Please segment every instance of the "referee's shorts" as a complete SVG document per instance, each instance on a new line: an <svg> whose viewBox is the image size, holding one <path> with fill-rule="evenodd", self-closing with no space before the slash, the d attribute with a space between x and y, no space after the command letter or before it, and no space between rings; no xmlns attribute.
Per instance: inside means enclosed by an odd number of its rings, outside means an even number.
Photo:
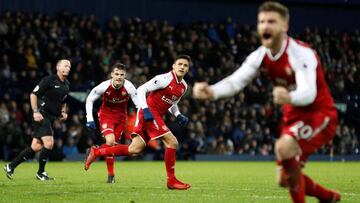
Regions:
<svg viewBox="0 0 360 203"><path fill-rule="evenodd" d="M35 138L40 138L46 136L53 136L54 133L53 130L52 126L54 121L56 117L45 112L41 112L41 115L42 113L44 119L39 122L37 122L33 120L33 130L32 137Z"/></svg>

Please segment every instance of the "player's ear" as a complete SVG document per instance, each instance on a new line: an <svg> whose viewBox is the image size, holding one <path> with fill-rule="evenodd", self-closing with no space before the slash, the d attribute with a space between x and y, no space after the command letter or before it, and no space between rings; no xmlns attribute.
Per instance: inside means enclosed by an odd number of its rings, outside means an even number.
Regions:
<svg viewBox="0 0 360 203"><path fill-rule="evenodd" d="M284 23L283 27L283 31L287 33L289 28L289 24L287 20L283 20L285 21L282 23Z"/></svg>

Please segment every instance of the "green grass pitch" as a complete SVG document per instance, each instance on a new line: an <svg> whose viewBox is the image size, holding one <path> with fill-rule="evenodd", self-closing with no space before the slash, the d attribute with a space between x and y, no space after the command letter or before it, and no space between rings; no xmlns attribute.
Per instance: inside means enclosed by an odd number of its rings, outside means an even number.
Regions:
<svg viewBox="0 0 360 203"><path fill-rule="evenodd" d="M207 202L219 202L223 203L232 202L290 202L288 192L275 184L275 162L176 162L176 174L179 179L192 185L190 189L186 191L167 190L166 183L165 167L163 162L129 162L117 161L115 165L116 177L116 184L105 184L107 178L105 162L95 162L88 172L83 170L83 162L48 162L46 171L57 180L50 182L41 182L35 179L35 175L38 166L37 162L21 164L16 170L12 181L8 180L3 171L0 177L0 202L127 202L131 203L150 202ZM342 202L360 202L360 163L354 162L308 162L304 172L321 184L340 191L342 195ZM307 202L318 202L313 198L307 198Z"/></svg>

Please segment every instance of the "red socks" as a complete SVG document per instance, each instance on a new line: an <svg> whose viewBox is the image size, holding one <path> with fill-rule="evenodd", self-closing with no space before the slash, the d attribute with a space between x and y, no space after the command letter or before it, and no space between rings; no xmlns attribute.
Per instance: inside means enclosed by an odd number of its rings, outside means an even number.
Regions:
<svg viewBox="0 0 360 203"><path fill-rule="evenodd" d="M114 165L115 157L113 156L126 156L129 154L128 151L128 146L126 145L120 145L110 146L106 144L102 144L98 149L95 149L95 156L105 156L105 159L107 167L108 172L108 176L114 176Z"/></svg>
<svg viewBox="0 0 360 203"><path fill-rule="evenodd" d="M294 203L304 203L305 201L305 184L303 176L302 176L300 163L294 158L290 158L290 159L282 161L283 168L285 171L286 176L287 174L287 182L289 189L290 194L292 199Z"/></svg>
<svg viewBox="0 0 360 203"><path fill-rule="evenodd" d="M327 189L313 181L313 180L306 175L302 174L301 171L300 163L293 158L280 162L278 160L278 165L283 165L283 171L282 176L286 179L286 183L289 188L290 195L294 203L305 202L305 195L317 197L320 200L325 200L332 199L334 195L332 191Z"/></svg>
<svg viewBox="0 0 360 203"><path fill-rule="evenodd" d="M176 153L176 149L170 148L166 148L165 151L164 159L166 168L167 174L168 179L172 179L175 178L175 169Z"/></svg>
<svg viewBox="0 0 360 203"><path fill-rule="evenodd" d="M113 146L104 148L102 147L95 149L95 155L96 157L101 156L128 156L129 154L128 149L128 145L125 145L120 144Z"/></svg>
<svg viewBox="0 0 360 203"><path fill-rule="evenodd" d="M115 157L113 156L106 156L105 159L107 167L108 175L109 176L114 176L114 167Z"/></svg>
<svg viewBox="0 0 360 203"><path fill-rule="evenodd" d="M108 175L109 176L114 176L114 167L115 157L113 156L106 156L105 159L107 167ZM111 146L106 144L102 144L99 149L103 149L111 147Z"/></svg>
<svg viewBox="0 0 360 203"><path fill-rule="evenodd" d="M316 198L326 200L328 199L331 199L333 196L333 192L329 190L314 182L312 179L305 175L303 175L305 183L306 193L306 195L318 197Z"/></svg>

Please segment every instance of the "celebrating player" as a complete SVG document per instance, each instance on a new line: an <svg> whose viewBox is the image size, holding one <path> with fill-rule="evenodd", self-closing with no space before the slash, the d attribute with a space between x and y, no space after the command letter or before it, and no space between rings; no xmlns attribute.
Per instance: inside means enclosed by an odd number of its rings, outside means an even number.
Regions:
<svg viewBox="0 0 360 203"><path fill-rule="evenodd" d="M119 139L124 130L127 119L128 99L131 98L136 107L138 107L138 101L135 87L130 81L126 80L126 73L125 64L117 63L112 66L111 79L105 81L94 88L92 90L88 96L86 102L86 107L87 121L86 126L91 129L96 129L96 127L92 113L93 111L93 103L102 96L102 104L98 113L100 130L106 141L106 143L100 146L100 149L115 145ZM105 157L108 173L108 183L115 183L114 164L114 156L107 156Z"/></svg>
<svg viewBox="0 0 360 203"><path fill-rule="evenodd" d="M186 91L187 89L187 85L183 78L187 74L191 60L189 56L185 55L181 55L175 59L173 66L172 65L173 70L164 74L158 75L138 88L137 92L140 104L140 108L137 113L137 119L135 125L135 129L132 134L133 138L132 142L129 146L123 145L118 145L108 148L98 148L92 147L88 152L85 162L85 170L89 169L90 165L97 157L102 156L116 155L119 156L135 156L140 154L146 146L149 141L153 139L161 139L166 147L164 159L167 173L167 188L172 189L185 190L191 187L191 186L176 179L175 174L176 149L178 145L178 141L168 128L164 122L163 117L168 110L177 118L179 125L184 126L188 123L188 118L181 114L178 108L177 104Z"/></svg>
<svg viewBox="0 0 360 203"><path fill-rule="evenodd" d="M53 147L54 142L52 125L55 119L59 119L64 122L67 118L65 99L69 91L69 81L66 79L70 71L71 65L69 60L63 59L58 61L56 66L57 74L44 77L30 95L30 101L33 112L33 117L34 121L33 125L34 131L31 146L23 150L11 163L4 166L4 171L9 179L13 179L13 174L16 167L23 162L33 157L35 153L41 150L39 160L39 169L36 176L37 179L42 181L49 180L54 180L54 178L48 176L48 175L45 171L45 165Z"/></svg>
<svg viewBox="0 0 360 203"><path fill-rule="evenodd" d="M335 202L340 200L340 193L324 188L302 173L301 167L310 155L334 138L337 124L337 112L325 80L319 57L307 44L287 36L289 17L288 9L284 5L274 2L265 2L259 7L257 29L262 45L248 56L240 68L231 75L211 86L203 82L194 84L193 97L200 99L218 99L231 96L240 91L255 77L260 66L273 82L273 102L283 106L283 124L280 137L275 143L275 152L278 163L277 177L279 185L288 188L293 202L305 202L305 195L314 196L322 202Z"/></svg>

